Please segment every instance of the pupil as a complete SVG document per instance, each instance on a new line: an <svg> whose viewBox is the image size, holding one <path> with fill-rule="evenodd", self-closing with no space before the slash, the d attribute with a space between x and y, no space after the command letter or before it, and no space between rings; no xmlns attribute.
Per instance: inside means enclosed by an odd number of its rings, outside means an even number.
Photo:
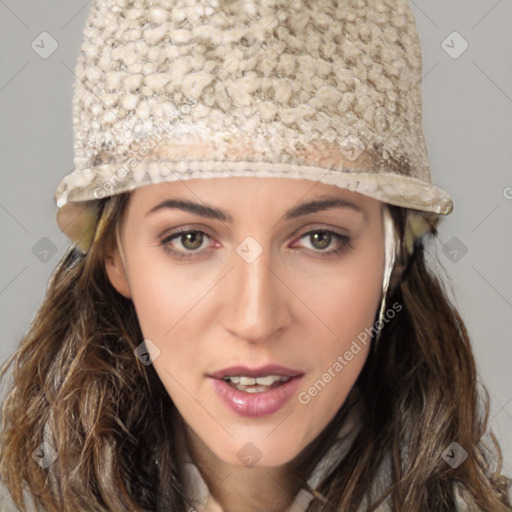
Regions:
<svg viewBox="0 0 512 512"><path fill-rule="evenodd" d="M320 232L312 233L313 239L316 242L319 236L320 240L321 238L319 246L320 248L324 248L328 246L330 241L330 234L324 231ZM322 241L323 238L323 243Z"/></svg>
<svg viewBox="0 0 512 512"><path fill-rule="evenodd" d="M184 245L187 246L187 242L192 241L192 243L193 247L188 247L194 249L200 247L202 242L202 237L195 232L191 232L184 235L185 237L185 241ZM194 246L194 241L199 241L199 243Z"/></svg>

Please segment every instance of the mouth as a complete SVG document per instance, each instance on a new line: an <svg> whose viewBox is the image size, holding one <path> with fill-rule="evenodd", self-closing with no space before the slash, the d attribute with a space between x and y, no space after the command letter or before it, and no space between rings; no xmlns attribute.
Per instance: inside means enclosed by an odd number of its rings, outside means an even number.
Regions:
<svg viewBox="0 0 512 512"><path fill-rule="evenodd" d="M304 376L304 372L277 365L268 365L260 368L250 368L243 366L235 366L218 371L208 375L212 380L212 384L220 399L233 411L243 416L265 416L278 410L286 404L295 392L300 380Z"/></svg>

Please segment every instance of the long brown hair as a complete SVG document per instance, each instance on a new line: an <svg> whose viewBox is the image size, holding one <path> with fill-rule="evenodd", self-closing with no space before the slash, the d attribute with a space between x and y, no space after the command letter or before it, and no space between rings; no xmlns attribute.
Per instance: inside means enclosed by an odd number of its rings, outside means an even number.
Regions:
<svg viewBox="0 0 512 512"><path fill-rule="evenodd" d="M130 193L98 200L100 220L87 256L71 247L52 274L44 301L19 346L0 371L0 379L6 378L8 368L12 369L11 381L2 408L2 430L0 438L0 478L20 510L27 511L25 498L47 512L63 511L102 512L187 512L192 505L184 494L183 475L177 461L171 422L176 408L151 364L145 367L133 354L143 338L132 301L119 294L110 283L104 268L105 250L115 242L115 227L122 218ZM389 482L379 492L394 510L416 512L453 512L456 508L455 488L466 501L490 512L512 512L507 492L511 480L501 475L501 451L493 434L494 453L484 442L489 412L488 394L484 387L478 388L475 363L466 329L437 274L425 264L425 244L438 234L434 224L428 234L418 239L400 280L390 289L388 303L398 302L404 306L393 320L385 324L351 393L332 421L305 451L303 487L311 467L326 453L355 399L355 389L364 414L361 429L342 462L317 489L308 511L358 511L364 502L368 510L377 510L375 487L387 462ZM469 454L466 460L454 470L440 455L455 441ZM37 464L31 455L44 443L43 452L50 446L56 459L45 465ZM404 208L389 207L403 237L407 212Z"/></svg>

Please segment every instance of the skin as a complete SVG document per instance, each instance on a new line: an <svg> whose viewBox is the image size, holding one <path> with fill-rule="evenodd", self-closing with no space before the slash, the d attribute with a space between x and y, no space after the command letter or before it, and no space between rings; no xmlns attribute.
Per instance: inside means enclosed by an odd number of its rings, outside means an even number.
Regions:
<svg viewBox="0 0 512 512"><path fill-rule="evenodd" d="M239 510L256 511L282 510L290 504L297 490L289 477L305 448L320 434L346 399L366 361L370 345L361 345L361 351L305 405L294 396L278 412L259 418L242 417L227 408L214 391L207 374L239 363L254 367L276 363L305 372L298 392L306 392L351 346L359 333L372 326L381 300L384 259L384 239L381 201L331 185L300 179L235 177L179 181L142 186L133 191L121 226L119 243L106 254L105 265L110 281L121 294L133 300L143 335L161 350L152 364L182 417L187 445L211 492L226 512ZM211 205L230 213L234 222L211 219L177 209L164 209L146 216L155 205L168 198L181 198ZM286 211L300 203L318 199L321 195L349 200L364 210L364 215L345 207L314 212L289 220L282 220ZM165 252L161 241L180 228L205 231L204 239L182 236L166 242L169 247L190 257L180 260ZM262 249L261 255L249 264L235 250L248 235L254 238ZM325 254L345 244L334 236L329 241L306 234L315 229L331 230L350 237L350 247L338 254ZM250 441L261 452L261 459L252 467L245 466L236 453Z"/></svg>

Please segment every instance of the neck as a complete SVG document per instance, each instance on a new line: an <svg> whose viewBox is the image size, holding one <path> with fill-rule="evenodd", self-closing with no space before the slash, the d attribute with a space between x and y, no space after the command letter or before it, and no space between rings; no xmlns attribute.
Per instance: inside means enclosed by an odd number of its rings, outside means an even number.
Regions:
<svg viewBox="0 0 512 512"><path fill-rule="evenodd" d="M300 488L298 476L300 467L303 462L303 456L299 456L280 467L236 466L229 464L218 458L198 436L184 422L178 421L180 423L187 449L194 463L198 468L211 494L219 504L224 512L238 512L242 510L246 512L282 512L288 509Z"/></svg>

